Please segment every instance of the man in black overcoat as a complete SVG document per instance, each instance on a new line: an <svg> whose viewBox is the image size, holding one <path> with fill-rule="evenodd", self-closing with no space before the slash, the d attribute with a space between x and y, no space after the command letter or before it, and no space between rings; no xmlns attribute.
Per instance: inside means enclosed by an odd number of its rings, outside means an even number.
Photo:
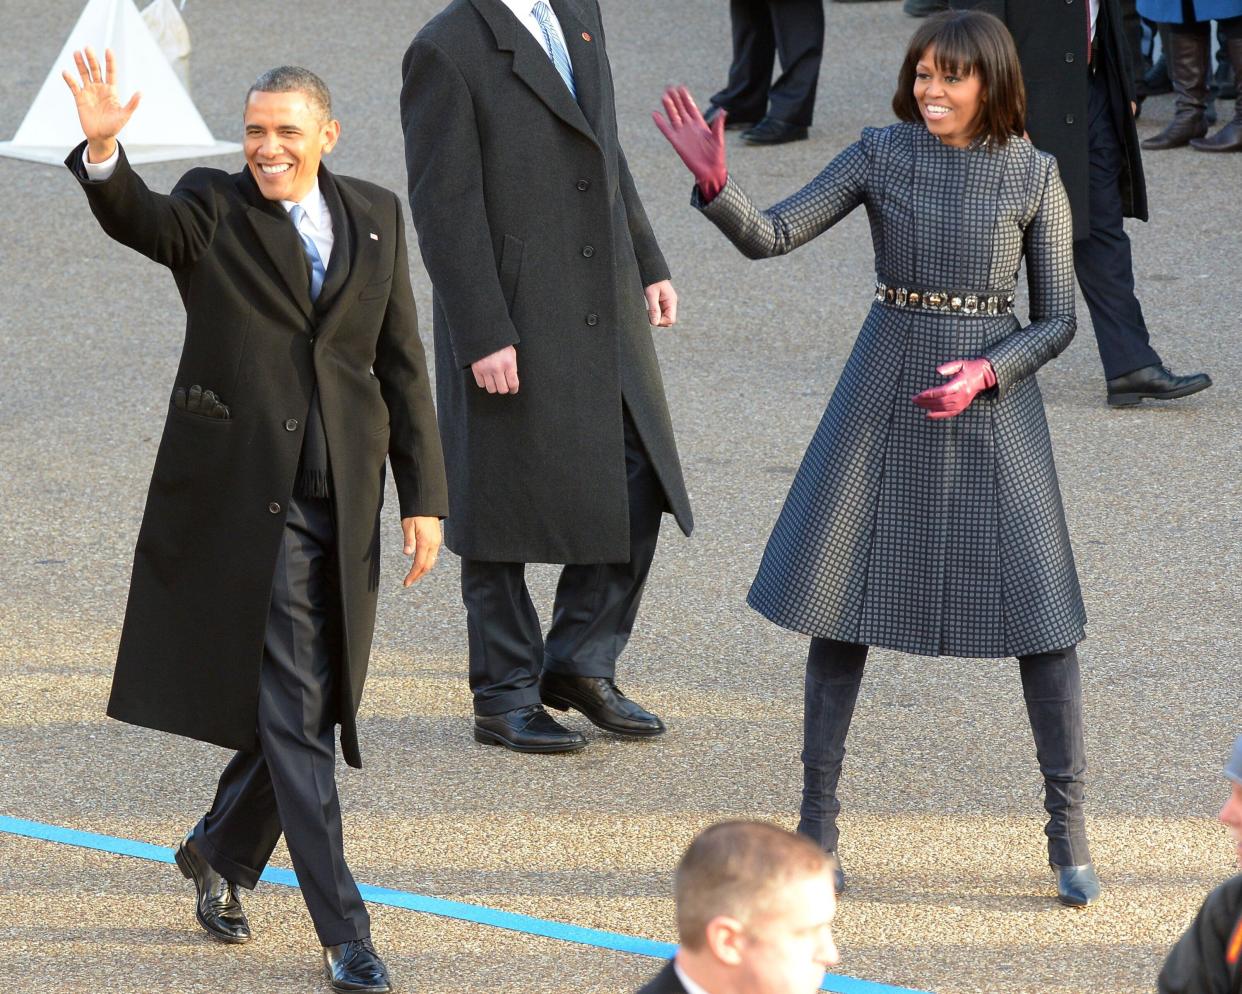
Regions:
<svg viewBox="0 0 1242 994"><path fill-rule="evenodd" d="M1130 242L1123 226L1123 217L1148 218L1146 189L1134 115L1134 78L1119 0L1100 0L1093 19L1092 0L951 0L954 8L979 8L1004 20L1016 43L1027 88L1029 137L1036 146L1056 156L1073 214L1075 272L1090 314L1105 375L1108 404L1119 407L1136 405L1145 399L1167 400L1185 397L1212 385L1207 374L1177 375L1169 371L1152 345L1139 301L1135 294Z"/></svg>
<svg viewBox="0 0 1242 994"><path fill-rule="evenodd" d="M404 56L401 107L412 214L433 292L438 408L453 510L445 543L461 557L476 740L528 752L568 751L585 747L585 737L558 724L540 705L579 710L599 727L624 736L652 736L665 730L659 718L620 693L614 680L617 660L630 634L654 553L663 511L671 511L687 535L693 525L650 327L674 324L677 297L618 140L613 91L599 9L593 0L454 0L420 30ZM546 640L524 581L529 562L564 564Z"/></svg>
<svg viewBox="0 0 1242 994"><path fill-rule="evenodd" d="M388 991L387 970L371 944L368 915L344 858L334 758L337 723L347 763L360 766L356 726L374 625L379 567L379 517L387 456L397 485L406 553L415 556L407 587L434 564L447 503L443 463L409 278L400 201L388 190L330 172L320 161L340 135L326 88L315 74L291 66L272 70L257 79L245 101L243 171L192 169L167 196L151 192L129 165L116 137L138 104L120 105L110 51L103 72L90 49L76 56L79 79L65 72L87 140L66 159L106 233L172 270L187 313L185 340L143 516L108 713L115 718L237 749L219 783L213 806L176 850L177 865L197 886L196 920L216 939L236 944L251 938L237 887L253 888L283 831L336 991Z"/></svg>

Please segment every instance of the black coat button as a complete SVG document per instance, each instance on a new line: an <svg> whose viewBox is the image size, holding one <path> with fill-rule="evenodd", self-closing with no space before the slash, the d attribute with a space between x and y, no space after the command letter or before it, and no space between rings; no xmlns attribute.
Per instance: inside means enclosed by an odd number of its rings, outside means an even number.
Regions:
<svg viewBox="0 0 1242 994"><path fill-rule="evenodd" d="M1071 52L1066 52L1064 58L1066 63L1073 63L1075 60L1075 55Z"/></svg>
<svg viewBox="0 0 1242 994"><path fill-rule="evenodd" d="M593 312L587 314L585 320L587 325L593 327L598 324L598 315Z"/></svg>
<svg viewBox="0 0 1242 994"><path fill-rule="evenodd" d="M586 192L590 186L590 181L584 178L578 180L575 187L581 192Z"/></svg>
<svg viewBox="0 0 1242 994"><path fill-rule="evenodd" d="M589 259L593 257L595 253L595 250L593 246L588 245L583 247L582 252L583 257Z"/></svg>
<svg viewBox="0 0 1242 994"><path fill-rule="evenodd" d="M273 514L278 514L281 510L281 506L278 502L272 501L274 502L269 503L268 508L269 512Z"/></svg>
<svg viewBox="0 0 1242 994"><path fill-rule="evenodd" d="M284 422L284 428L290 432L296 431L298 427L298 420L290 418Z"/></svg>
<svg viewBox="0 0 1242 994"><path fill-rule="evenodd" d="M1068 114L1065 118L1065 123L1068 125L1072 125L1075 119L1073 114Z"/></svg>

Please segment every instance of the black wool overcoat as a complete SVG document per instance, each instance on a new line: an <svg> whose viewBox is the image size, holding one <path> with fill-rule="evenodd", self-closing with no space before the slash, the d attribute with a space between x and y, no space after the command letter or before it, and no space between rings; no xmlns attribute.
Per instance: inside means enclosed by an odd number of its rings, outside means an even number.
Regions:
<svg viewBox="0 0 1242 994"><path fill-rule="evenodd" d="M316 303L309 296L309 269L299 237L281 204L264 199L248 169L233 175L215 169L193 168L167 196L151 192L122 156L108 181L90 182L81 161L83 143L66 161L86 192L91 209L108 235L171 270L186 309L186 331L175 385L213 389L231 409L228 421L208 418L169 405L137 543L131 584L108 713L115 718L232 748L256 748L259 677L276 558L299 460L312 392L317 383L330 463L343 626L338 701L343 755L351 765L360 766L355 720L363 689L373 632L379 576L379 520L386 456L391 462L403 516L447 514L446 485L423 347L418 336L399 198L388 190L320 168L319 185L333 215L334 245L328 280ZM336 266L338 252L347 252L348 267Z"/></svg>
<svg viewBox="0 0 1242 994"><path fill-rule="evenodd" d="M1090 83L1087 53L1086 0L952 0L953 7L983 9L1004 21L1013 35L1022 65L1028 103L1027 129L1035 146L1054 155L1071 205L1076 241L1089 235L1088 197L1089 183L1088 93ZM1148 220L1148 205L1138 133L1130 105L1135 98L1132 71L1119 0L1101 0L1096 29L1098 70L1107 73L1110 112L1123 150L1120 183L1124 216Z"/></svg>
<svg viewBox="0 0 1242 994"><path fill-rule="evenodd" d="M492 561L580 563L628 561L629 543L622 403L629 409L663 487L667 506L687 534L693 524L642 289L669 276L618 141L613 90L598 7L592 0L552 0L573 64L577 102L538 42L499 0L455 0L420 30L404 56L401 110L413 220L433 290L437 399L453 509L445 541L459 556ZM516 346L520 391L515 395L490 395L476 385L470 364L509 345Z"/></svg>

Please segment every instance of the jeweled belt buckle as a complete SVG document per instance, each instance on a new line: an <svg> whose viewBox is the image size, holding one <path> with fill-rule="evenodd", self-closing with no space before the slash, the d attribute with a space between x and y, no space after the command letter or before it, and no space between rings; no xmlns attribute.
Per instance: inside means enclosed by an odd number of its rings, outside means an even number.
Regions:
<svg viewBox="0 0 1242 994"><path fill-rule="evenodd" d="M905 307L907 303L908 295L907 297L908 292L906 288L902 287L897 289L896 294L896 302L898 306Z"/></svg>
<svg viewBox="0 0 1242 994"><path fill-rule="evenodd" d="M980 300L977 294L967 294L962 301L962 309L965 314L973 315L978 313Z"/></svg>
<svg viewBox="0 0 1242 994"><path fill-rule="evenodd" d="M939 309L945 301L946 295L939 292L930 292L924 295L925 306L935 309Z"/></svg>

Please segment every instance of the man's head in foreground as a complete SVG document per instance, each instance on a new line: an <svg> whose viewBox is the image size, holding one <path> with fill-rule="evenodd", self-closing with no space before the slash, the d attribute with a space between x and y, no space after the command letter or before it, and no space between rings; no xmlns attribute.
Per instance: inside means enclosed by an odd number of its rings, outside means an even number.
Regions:
<svg viewBox="0 0 1242 994"><path fill-rule="evenodd" d="M322 80L310 71L299 67L283 66L268 71L258 78L247 93L244 110L244 151L248 166L263 196L270 200L300 201L314 186L322 157L332 150L340 135L340 123L332 118L330 93Z"/></svg>
<svg viewBox="0 0 1242 994"><path fill-rule="evenodd" d="M830 928L835 912L832 860L808 838L762 822L737 821L714 824L695 838L680 861L675 874L676 915L680 942L677 965L689 978L712 994L810 994L818 989L826 970L840 961Z"/></svg>

